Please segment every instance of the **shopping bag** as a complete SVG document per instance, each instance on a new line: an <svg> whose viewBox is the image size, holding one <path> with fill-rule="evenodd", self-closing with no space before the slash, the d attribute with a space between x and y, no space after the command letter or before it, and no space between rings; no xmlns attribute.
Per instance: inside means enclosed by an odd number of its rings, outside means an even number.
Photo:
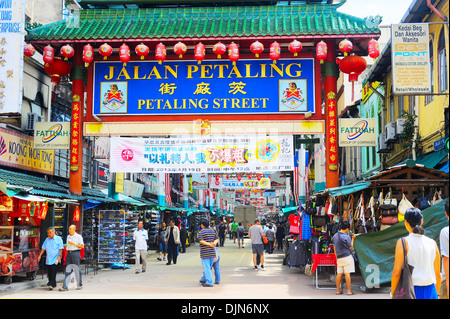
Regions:
<svg viewBox="0 0 450 319"><path fill-rule="evenodd" d="M405 245L405 238L401 238L402 243L404 255L404 260L402 269L399 281L397 287L394 292L393 299L415 299L415 294L414 287L412 279L412 272L414 267L408 264L407 259L407 255Z"/></svg>
<svg viewBox="0 0 450 319"><path fill-rule="evenodd" d="M436 191L431 202L431 205L434 205L438 203L443 200L440 194L438 194L440 193Z"/></svg>
<svg viewBox="0 0 450 319"><path fill-rule="evenodd" d="M404 215L407 209L412 208L414 207L411 202L407 199L405 194L402 195L402 199L400 202L398 206L398 221L401 222L404 220Z"/></svg>

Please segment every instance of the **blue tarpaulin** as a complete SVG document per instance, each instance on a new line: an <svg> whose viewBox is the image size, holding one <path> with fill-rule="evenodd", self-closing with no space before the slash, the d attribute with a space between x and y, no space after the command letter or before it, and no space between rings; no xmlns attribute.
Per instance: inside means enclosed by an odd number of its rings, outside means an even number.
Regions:
<svg viewBox="0 0 450 319"><path fill-rule="evenodd" d="M329 196L332 197L347 195L356 192L363 190L367 188L371 185L371 182L367 182L365 183L359 183L341 186L339 187L326 189L325 191L328 192Z"/></svg>

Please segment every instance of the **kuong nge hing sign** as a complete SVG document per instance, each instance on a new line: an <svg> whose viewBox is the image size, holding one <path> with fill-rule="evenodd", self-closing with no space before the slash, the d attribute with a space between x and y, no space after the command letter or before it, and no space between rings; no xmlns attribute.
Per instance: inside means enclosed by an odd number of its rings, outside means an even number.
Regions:
<svg viewBox="0 0 450 319"><path fill-rule="evenodd" d="M280 60L275 64L270 60L239 60L234 66L231 61L221 60L203 61L200 65L195 61L166 61L161 64L153 61L139 61L127 63L105 61L94 63L94 86L93 115L177 115L200 114L240 114L299 113L314 112L314 59L294 59L292 60Z"/></svg>

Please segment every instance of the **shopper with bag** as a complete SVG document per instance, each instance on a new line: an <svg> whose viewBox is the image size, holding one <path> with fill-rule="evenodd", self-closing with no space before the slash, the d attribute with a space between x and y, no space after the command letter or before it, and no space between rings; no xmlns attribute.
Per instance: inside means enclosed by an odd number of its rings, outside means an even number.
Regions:
<svg viewBox="0 0 450 319"><path fill-rule="evenodd" d="M355 262L354 257L352 252L355 235L354 234L351 238L348 234L350 225L348 221L343 221L340 226L340 230L333 236L332 240L336 256L337 264L337 269L336 284L337 290L336 294L342 294L341 287L340 289L342 277L344 274L347 287L347 295L352 295L354 294L351 289L351 273L355 273Z"/></svg>
<svg viewBox="0 0 450 319"><path fill-rule="evenodd" d="M407 237L398 240L395 251L395 259L393 271L391 279L391 298L396 299L403 299L408 292L408 283L400 282L402 274L402 272L408 271L408 267L404 267L405 260L407 260L407 264L413 268L411 276L411 284L414 288L414 294L409 294L409 298L422 299L437 299L441 283L440 266L440 253L436 242L432 239L424 235L425 231L421 226L423 222L423 216L420 209L414 208L406 209L405 216L405 226L409 233Z"/></svg>

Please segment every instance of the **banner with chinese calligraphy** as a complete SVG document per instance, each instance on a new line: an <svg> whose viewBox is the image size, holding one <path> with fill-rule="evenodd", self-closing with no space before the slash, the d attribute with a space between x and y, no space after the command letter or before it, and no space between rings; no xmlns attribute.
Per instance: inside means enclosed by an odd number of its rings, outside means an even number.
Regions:
<svg viewBox="0 0 450 319"><path fill-rule="evenodd" d="M150 173L226 173L241 172L290 171L294 169L293 135L256 136L237 135L235 136L216 136L184 138L131 138L111 137L111 159L110 168L111 172Z"/></svg>
<svg viewBox="0 0 450 319"><path fill-rule="evenodd" d="M74 172L78 171L80 164L80 153L79 155L80 147L81 135L82 133L80 125L81 121L81 107L80 98L75 95L72 106L72 117L71 128L72 132L71 137L70 156L70 169Z"/></svg>
<svg viewBox="0 0 450 319"><path fill-rule="evenodd" d="M0 114L7 113L20 114L22 107L22 98L23 58L24 35L25 15L25 0L5 0L0 2L0 94Z"/></svg>
<svg viewBox="0 0 450 319"><path fill-rule="evenodd" d="M329 154L328 165L329 169L334 171L338 169L338 142L337 121L335 93L333 92L329 92L327 98L327 108L326 106L328 128L329 132L329 142L328 140Z"/></svg>
<svg viewBox="0 0 450 319"><path fill-rule="evenodd" d="M138 61L127 63L125 67L122 62L108 61L94 62L93 115L165 115L212 114L249 114L298 113L315 112L314 99L314 59L279 60L275 65L271 60L260 60L239 60L234 66L231 61L223 60L203 61L201 65L194 61L165 61L162 65L155 61Z"/></svg>
<svg viewBox="0 0 450 319"><path fill-rule="evenodd" d="M270 188L271 186L270 178L266 177L263 177L258 180L256 177L252 179L247 178L243 178L240 180L235 177L226 179L228 178L222 176L216 179L212 179L210 183L209 182L209 187L213 189L263 189Z"/></svg>

